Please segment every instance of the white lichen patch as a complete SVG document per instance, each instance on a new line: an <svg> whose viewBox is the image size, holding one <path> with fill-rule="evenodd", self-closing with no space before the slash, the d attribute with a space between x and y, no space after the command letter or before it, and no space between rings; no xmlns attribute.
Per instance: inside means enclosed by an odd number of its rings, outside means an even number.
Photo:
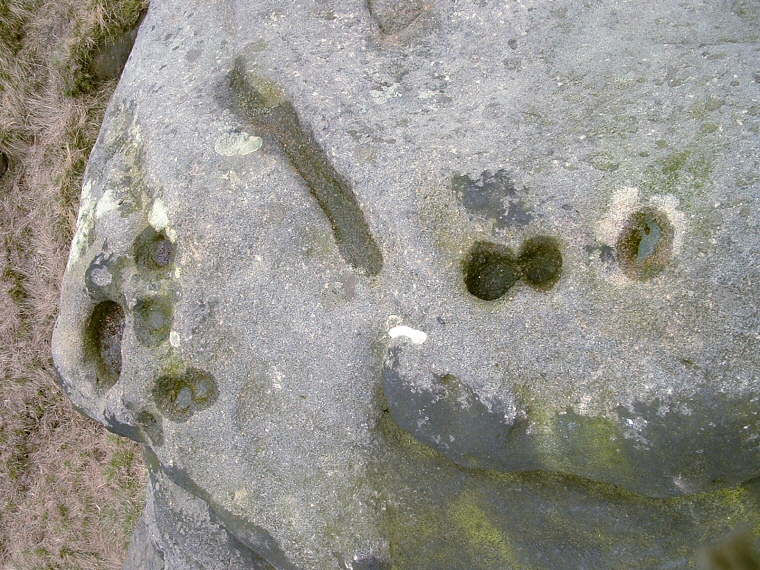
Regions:
<svg viewBox="0 0 760 570"><path fill-rule="evenodd" d="M400 326L395 326L388 331L388 335L393 339L402 336L409 338L414 344L423 344L427 339L427 335L424 331L417 330L407 326L402 325Z"/></svg>
<svg viewBox="0 0 760 570"><path fill-rule="evenodd" d="M664 212L667 216L672 224L674 229L673 242L673 255L677 255L682 250L687 222L685 214L679 209L680 203L679 199L671 194L666 195L655 195L649 201L652 206Z"/></svg>
<svg viewBox="0 0 760 570"><path fill-rule="evenodd" d="M175 348L179 347L181 343L181 340L179 332L172 330L169 335L169 341L171 346Z"/></svg>
<svg viewBox="0 0 760 570"><path fill-rule="evenodd" d="M628 218L640 205L640 198L639 189L632 187L620 188L614 192L608 212L597 224L595 230L595 236L600 243L603 243L614 247L617 241L618 237Z"/></svg>
<svg viewBox="0 0 760 570"><path fill-rule="evenodd" d="M79 259L81 254L85 248L89 236L94 229L95 223L95 212L97 204L91 195L91 182L87 181L83 187L80 200L80 207L77 220L75 234L73 238L68 262L67 263L67 270L71 268Z"/></svg>
<svg viewBox="0 0 760 570"><path fill-rule="evenodd" d="M371 92L371 96L376 104L386 104L390 98L400 97L403 95L399 92L400 84L394 83L387 86L383 85L380 89L373 89Z"/></svg>
<svg viewBox="0 0 760 570"><path fill-rule="evenodd" d="M168 211L163 201L160 198L156 199L151 208L149 215L149 224L158 232L166 228L169 222L168 215Z"/></svg>
<svg viewBox="0 0 760 570"><path fill-rule="evenodd" d="M95 213L96 219L100 219L108 213L119 208L119 203L115 198L111 188L109 186L97 202Z"/></svg>
<svg viewBox="0 0 760 570"><path fill-rule="evenodd" d="M263 141L261 137L251 135L243 131L241 132L232 132L224 133L216 139L214 147L216 153L225 156L244 156L252 153L260 149L263 145Z"/></svg>

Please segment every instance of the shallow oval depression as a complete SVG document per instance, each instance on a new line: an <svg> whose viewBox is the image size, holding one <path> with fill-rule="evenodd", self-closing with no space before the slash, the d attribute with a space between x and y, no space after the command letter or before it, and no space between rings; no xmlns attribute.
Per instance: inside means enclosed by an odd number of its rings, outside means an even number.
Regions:
<svg viewBox="0 0 760 570"><path fill-rule="evenodd" d="M135 335L140 344L151 347L157 346L168 339L173 321L173 310L171 302L167 298L159 297L150 297L139 300L136 304L134 310L134 325Z"/></svg>
<svg viewBox="0 0 760 570"><path fill-rule="evenodd" d="M650 207L646 207L638 210L629 216L617 240L616 249L618 264L625 275L631 279L645 281L661 273L672 258L672 250L674 234L674 227L664 212Z"/></svg>

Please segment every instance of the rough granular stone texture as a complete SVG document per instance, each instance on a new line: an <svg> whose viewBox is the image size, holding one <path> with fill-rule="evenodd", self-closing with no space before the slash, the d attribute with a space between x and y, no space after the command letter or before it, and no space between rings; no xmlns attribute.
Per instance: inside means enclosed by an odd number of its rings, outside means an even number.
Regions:
<svg viewBox="0 0 760 570"><path fill-rule="evenodd" d="M760 261L760 90L760 8L756 2L500 2L315 0L310 2L153 0L87 166L76 233L64 279L53 352L62 385L81 412L144 444L150 461L148 528L167 570L196 567L403 569L480 568L689 568L699 547L741 526L760 529ZM107 309L124 321L118 331L92 316Z"/></svg>

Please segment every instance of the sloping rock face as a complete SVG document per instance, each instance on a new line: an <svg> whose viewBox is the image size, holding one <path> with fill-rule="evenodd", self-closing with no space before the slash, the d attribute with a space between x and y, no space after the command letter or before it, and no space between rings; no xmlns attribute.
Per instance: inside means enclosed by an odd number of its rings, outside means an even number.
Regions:
<svg viewBox="0 0 760 570"><path fill-rule="evenodd" d="M703 3L577 2L330 1L284 2L153 0L88 165L54 339L54 358L62 385L81 412L145 446L151 469L148 508L140 532L153 565L169 568L597 568L687 568L698 545L743 524L757 529L760 522L760 331L759 296L760 8L745 0Z"/></svg>

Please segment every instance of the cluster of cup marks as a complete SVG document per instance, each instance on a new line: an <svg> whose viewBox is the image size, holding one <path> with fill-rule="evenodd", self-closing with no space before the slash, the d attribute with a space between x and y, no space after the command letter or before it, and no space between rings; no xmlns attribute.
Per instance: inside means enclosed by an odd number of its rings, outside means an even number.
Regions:
<svg viewBox="0 0 760 570"><path fill-rule="evenodd" d="M557 239L547 236L535 236L524 241L517 256L509 247L496 243L481 241L475 243L463 263L464 282L469 292L476 297L488 301L499 299L522 278L537 290L550 290L560 278L563 260ZM661 272L672 257L672 248L674 229L666 214L652 207L642 207L630 215L618 237L614 251L608 246L601 248L600 258L614 257L623 273L631 279L642 281L647 280Z"/></svg>
<svg viewBox="0 0 760 570"><path fill-rule="evenodd" d="M517 256L505 245L482 241L475 243L463 263L464 281L469 292L480 299L488 301L499 299L521 279L539 291L551 289L560 278L563 260L557 239L546 236L535 236L524 241ZM106 391L118 381L122 365L121 343L126 319L124 308L116 300L120 293L93 285L92 273L99 269L108 269L110 259L100 253L88 268L87 284L92 296L100 301L94 308L87 325L86 354L96 364L97 385ZM621 270L631 279L646 280L660 272L670 259L674 230L665 213L653 208L645 207L634 212L628 219L617 240L615 254ZM151 393L158 408L165 417L178 422L186 421L194 412L210 407L218 396L217 383L211 375L199 369L189 367L180 374L165 374L158 377ZM164 296L146 296L136 303L133 310L135 337L144 346L155 347L168 340L172 322L172 303ZM174 256L174 247L164 233L148 228L139 235L133 246L133 257L138 268L155 280L169 277ZM157 420L148 412L142 411L138 419L145 426L157 425Z"/></svg>
<svg viewBox="0 0 760 570"><path fill-rule="evenodd" d="M123 298L117 283L109 287L97 287L97 280L92 278L93 271L114 269L116 264L100 253L91 264L86 273L87 288L93 298L100 301L94 308L88 322L85 344L87 358L96 365L97 386L104 391L114 386L120 377L122 366L121 343L126 321L125 309L116 299ZM162 374L156 378L152 391L152 397L162 415L173 421L180 422L186 421L194 412L207 408L214 403L218 395L217 383L211 375L197 368L186 368L183 372ZM149 294L137 301L132 312L135 337L140 344L150 347L156 347L168 341L173 320L173 307L170 299L165 296ZM173 245L164 232L157 232L150 226L138 236L132 247L132 256L138 270L154 284L170 277L175 253ZM159 423L149 411L140 411L137 420L156 444L161 439L157 432Z"/></svg>

